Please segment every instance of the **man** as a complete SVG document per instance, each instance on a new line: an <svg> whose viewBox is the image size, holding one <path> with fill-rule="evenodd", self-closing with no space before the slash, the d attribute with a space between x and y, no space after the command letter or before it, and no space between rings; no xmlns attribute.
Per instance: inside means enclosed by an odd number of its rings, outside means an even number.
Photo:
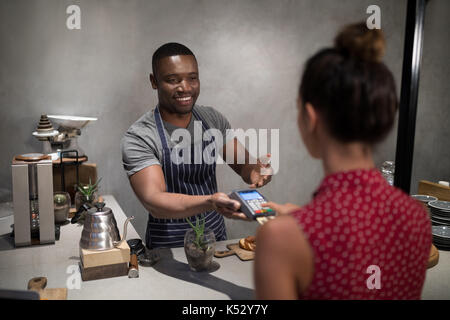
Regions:
<svg viewBox="0 0 450 320"><path fill-rule="evenodd" d="M153 89L157 90L159 102L155 109L146 113L129 128L121 142L124 169L127 173L131 185L136 195L143 205L150 212L146 234L146 244L148 248L182 246L185 233L190 227L184 218L188 218L195 224L196 218L205 218L206 227L213 230L218 241L226 239L225 226L223 217L245 219L245 215L238 212L240 203L217 191L215 168L217 155L209 150L221 140L209 133L213 129L219 129L225 139L223 145L216 146L222 149L223 157L227 161L227 153L234 153L234 158L230 166L237 173L252 187L261 187L270 181L271 175L261 175L262 165L259 161L255 164L250 164L248 153L245 149L245 164L237 164L238 148L243 148L235 138L226 135L226 130L231 128L226 118L213 108L194 105L200 93L200 85L197 61L192 51L183 45L176 43L167 43L155 51L152 58L152 72L150 80ZM190 133L190 144L183 140L185 148L179 148L179 141L171 140L172 132L181 128ZM180 155L191 162L174 161ZM191 161L200 155L207 161ZM199 137L192 133L199 130L204 134Z"/></svg>

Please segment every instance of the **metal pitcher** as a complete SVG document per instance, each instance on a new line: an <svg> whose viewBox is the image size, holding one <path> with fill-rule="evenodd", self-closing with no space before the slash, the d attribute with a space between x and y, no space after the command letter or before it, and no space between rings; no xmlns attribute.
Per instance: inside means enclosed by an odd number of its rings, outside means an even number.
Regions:
<svg viewBox="0 0 450 320"><path fill-rule="evenodd" d="M134 216L128 217L124 224L123 235L120 239L120 234L112 210L109 208L105 207L105 203L99 202L94 204L96 206L86 212L82 234L80 241L80 247L84 249L95 250L108 250L119 246L126 238L127 228L128 222L134 218Z"/></svg>

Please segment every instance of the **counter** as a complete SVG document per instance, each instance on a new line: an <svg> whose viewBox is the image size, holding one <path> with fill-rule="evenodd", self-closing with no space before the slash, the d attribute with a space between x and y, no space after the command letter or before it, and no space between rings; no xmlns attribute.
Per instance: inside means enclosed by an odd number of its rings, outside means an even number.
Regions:
<svg viewBox="0 0 450 320"><path fill-rule="evenodd" d="M161 260L151 267L145 267L139 266L139 278L131 279L126 276L82 282L78 267L79 259L79 242L83 226L68 224L61 227L60 240L51 245L14 248L13 239L7 235L0 236L0 289L26 290L29 279L39 276L45 276L48 280L47 288L68 288L68 299L194 299L253 299L254 294L252 273L253 261L242 262L236 255L214 260L219 263L220 268L212 272L194 272L189 269L183 248L165 249L159 249ZM113 196L107 195L103 197L107 207L111 208L114 214L121 234L126 216ZM10 225L14 223L12 216L0 217L0 229L3 234L11 231ZM128 226L127 239L140 238L131 223ZM238 241L229 240L216 243L216 250L226 250L226 244Z"/></svg>
<svg viewBox="0 0 450 320"><path fill-rule="evenodd" d="M55 244L29 247L14 248L13 239L6 234L11 231L10 225L14 222L12 216L3 214L0 218L0 289L8 289L25 290L29 279L39 276L45 276L48 280L47 288L68 288L68 299L162 299L166 300L175 299L253 299L254 295L253 276L253 261L242 262L236 255L214 260L219 263L220 268L210 273L204 272L199 273L190 271L183 248L165 249L158 250L161 258L153 267L139 267L139 278L129 280L128 276L82 282L79 272L79 240L81 236L82 226L69 224L62 226L60 239ZM450 299L450 252L440 250L439 264L428 270L422 296L423 299ZM112 209L121 232L126 216L113 196L109 195L104 196L105 204ZM126 239L139 238L133 226L129 224ZM228 243L236 243L236 240L217 242L216 250L225 250Z"/></svg>

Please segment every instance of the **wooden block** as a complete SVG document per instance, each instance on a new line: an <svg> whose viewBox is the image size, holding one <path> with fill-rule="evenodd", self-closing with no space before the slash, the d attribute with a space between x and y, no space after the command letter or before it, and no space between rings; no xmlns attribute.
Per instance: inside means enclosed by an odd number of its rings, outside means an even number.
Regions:
<svg viewBox="0 0 450 320"><path fill-rule="evenodd" d="M421 180L419 183L418 190L418 194L428 195L436 197L440 200L446 201L450 201L450 187L444 186L437 183L434 183L429 181Z"/></svg>
<svg viewBox="0 0 450 320"><path fill-rule="evenodd" d="M106 265L125 263L128 264L130 260L130 249L127 242L123 241L118 248L100 251L96 250L88 250L80 248L80 257L84 268L88 268Z"/></svg>
<svg viewBox="0 0 450 320"><path fill-rule="evenodd" d="M79 264L81 273L82 281L88 281L109 278L123 276L128 276L128 263L123 263L99 266L87 268L80 262Z"/></svg>

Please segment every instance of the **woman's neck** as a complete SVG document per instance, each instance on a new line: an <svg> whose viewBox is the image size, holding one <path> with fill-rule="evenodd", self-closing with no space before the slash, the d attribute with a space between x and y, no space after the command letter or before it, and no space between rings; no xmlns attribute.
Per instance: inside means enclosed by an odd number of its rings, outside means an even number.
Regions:
<svg viewBox="0 0 450 320"><path fill-rule="evenodd" d="M348 171L358 169L373 169L375 166L372 156L372 148L362 143L346 143L346 144L333 141L329 141L323 151L323 158L322 156L324 170L326 175L332 174L337 172Z"/></svg>

